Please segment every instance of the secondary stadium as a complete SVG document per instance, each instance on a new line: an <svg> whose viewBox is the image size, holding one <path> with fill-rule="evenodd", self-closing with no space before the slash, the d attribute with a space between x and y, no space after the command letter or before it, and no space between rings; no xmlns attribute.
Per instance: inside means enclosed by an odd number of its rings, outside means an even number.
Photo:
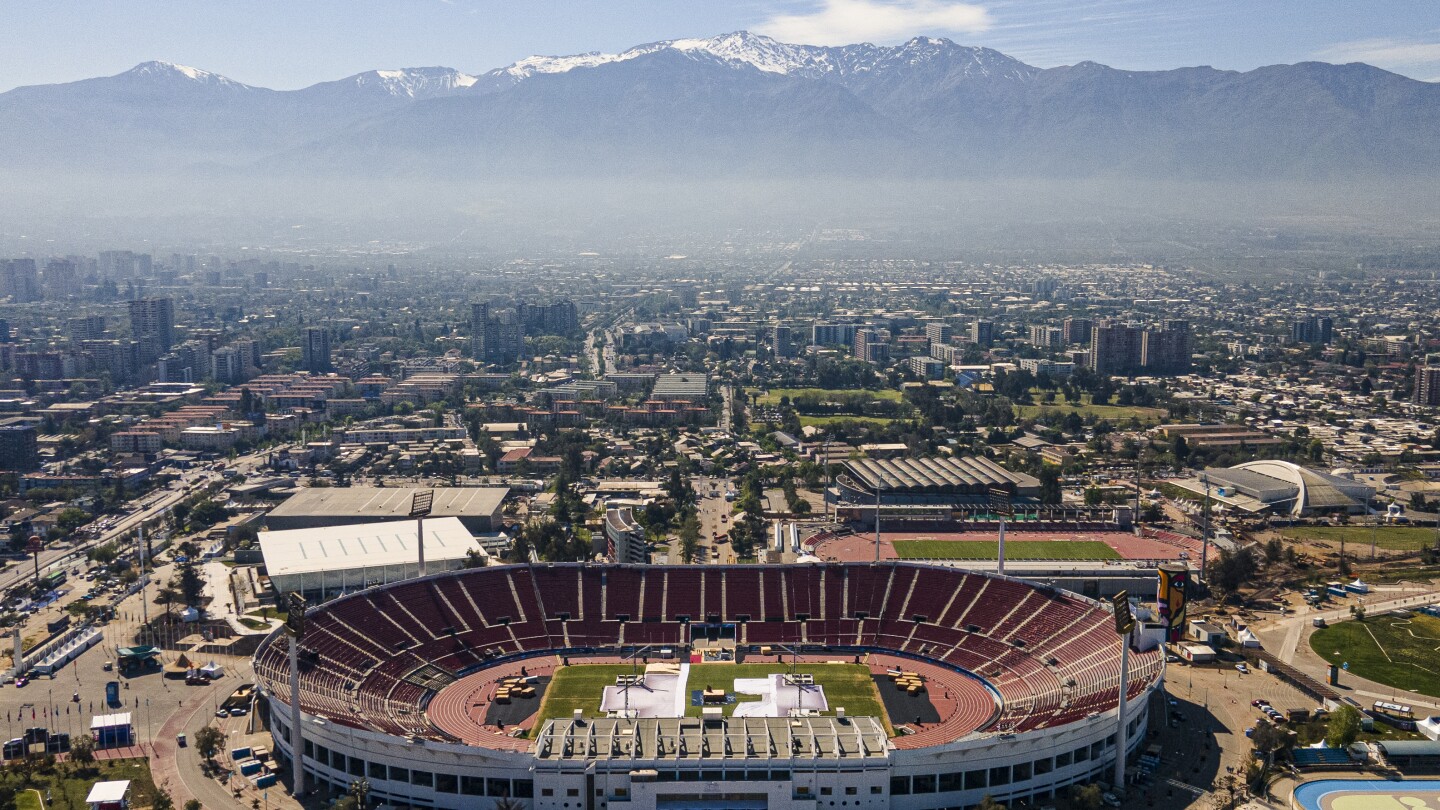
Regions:
<svg viewBox="0 0 1440 810"><path fill-rule="evenodd" d="M489 567L441 573L353 593L308 610L298 652L303 767L309 781L343 788L361 777L369 782L372 799L403 807L480 808L506 797L533 808L969 808L984 799L1043 801L1073 783L1109 778L1117 752L1121 646L1108 606L1063 590L993 574L893 561L780 566L655 566L563 564ZM277 757L291 760L289 643L280 630L255 655L255 673L268 702ZM1163 673L1163 652L1151 641L1129 655L1127 746L1132 752L1145 737L1149 700Z"/></svg>

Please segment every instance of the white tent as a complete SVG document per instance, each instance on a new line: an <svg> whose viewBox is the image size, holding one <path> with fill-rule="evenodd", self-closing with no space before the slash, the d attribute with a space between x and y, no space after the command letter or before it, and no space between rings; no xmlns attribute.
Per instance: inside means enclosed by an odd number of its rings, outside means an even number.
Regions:
<svg viewBox="0 0 1440 810"><path fill-rule="evenodd" d="M180 613L180 619L184 622L191 623L199 621L201 617L201 614L199 610L193 607L188 607Z"/></svg>
<svg viewBox="0 0 1440 810"><path fill-rule="evenodd" d="M217 679L224 676L223 667L215 662L211 661L199 670L202 675L209 679Z"/></svg>
<svg viewBox="0 0 1440 810"><path fill-rule="evenodd" d="M1248 629L1244 629L1238 634L1238 638L1242 646L1252 648L1257 648L1261 646L1259 639Z"/></svg>
<svg viewBox="0 0 1440 810"><path fill-rule="evenodd" d="M1440 740L1440 715L1428 717L1422 720L1417 721L1416 725L1417 729L1426 737L1431 740Z"/></svg>

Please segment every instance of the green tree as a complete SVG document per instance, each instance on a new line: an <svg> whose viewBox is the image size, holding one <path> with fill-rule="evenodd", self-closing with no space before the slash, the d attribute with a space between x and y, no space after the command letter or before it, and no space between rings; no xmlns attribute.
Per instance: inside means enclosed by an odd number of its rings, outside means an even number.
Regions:
<svg viewBox="0 0 1440 810"><path fill-rule="evenodd" d="M192 798L187 800L184 806L184 810L203 810L203 805L198 799Z"/></svg>
<svg viewBox="0 0 1440 810"><path fill-rule="evenodd" d="M687 564L693 564L700 553L700 543L701 533L697 516L692 513L686 517L681 526L678 534L679 540L679 550L682 561Z"/></svg>
<svg viewBox="0 0 1440 810"><path fill-rule="evenodd" d="M1210 585L1222 593L1228 595L1236 592L1253 578L1257 571L1258 566L1255 553L1251 548L1246 547L1235 551L1223 550L1213 564L1208 580Z"/></svg>
<svg viewBox="0 0 1440 810"><path fill-rule="evenodd" d="M1061 473L1059 469L1053 465L1043 463L1037 476L1040 482L1039 499L1042 504L1059 504L1062 500Z"/></svg>
<svg viewBox="0 0 1440 810"><path fill-rule="evenodd" d="M70 761L83 766L91 764L95 761L94 752L94 739L87 734L79 734L71 740Z"/></svg>
<svg viewBox="0 0 1440 810"><path fill-rule="evenodd" d="M90 515L82 509L71 507L67 507L59 512L56 518L56 527L67 534L90 521Z"/></svg>
<svg viewBox="0 0 1440 810"><path fill-rule="evenodd" d="M1327 723L1325 741L1327 746L1333 748L1346 748L1357 739L1361 729L1361 719L1360 712L1354 707L1348 704L1342 704L1331 714Z"/></svg>
<svg viewBox="0 0 1440 810"><path fill-rule="evenodd" d="M1084 492L1084 502L1087 507L1095 507L1101 505L1103 501L1103 493L1100 488L1092 486L1087 488Z"/></svg>
<svg viewBox="0 0 1440 810"><path fill-rule="evenodd" d="M175 806L173 798L170 795L163 787L157 786L156 791L151 803L152 810L174 810Z"/></svg>
<svg viewBox="0 0 1440 810"><path fill-rule="evenodd" d="M212 762L224 745L226 737L224 731L213 725L207 725L196 732L193 740L197 753L208 762Z"/></svg>

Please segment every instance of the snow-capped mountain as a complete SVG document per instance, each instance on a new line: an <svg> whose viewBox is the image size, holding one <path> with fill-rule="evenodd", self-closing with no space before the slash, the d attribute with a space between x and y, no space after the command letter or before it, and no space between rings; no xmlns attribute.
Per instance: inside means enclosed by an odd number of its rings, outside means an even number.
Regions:
<svg viewBox="0 0 1440 810"><path fill-rule="evenodd" d="M254 90L258 89L205 70L164 61L149 61L140 64L120 75L120 78L143 82L148 81L187 83L198 86L242 90Z"/></svg>
<svg viewBox="0 0 1440 810"><path fill-rule="evenodd" d="M1162 71L1122 71L1091 63L1042 70L990 49L922 36L897 45L805 46L737 31L717 37L665 40L611 53L532 57L478 75L443 67L375 70L291 92L254 87L196 68L151 61L115 76L0 92L0 134L9 167L143 171L201 165L350 177L386 170L436 176L677 172L821 172L845 174L1092 173L1250 177L1374 173L1440 176L1440 84L1417 81L1365 65L1281 64L1242 73L1201 67Z"/></svg>
<svg viewBox="0 0 1440 810"><path fill-rule="evenodd" d="M324 83L308 89L326 86L346 85L362 91L399 98L422 99L445 95L470 87L476 83L478 77L447 67L424 67L367 71L336 82Z"/></svg>
<svg viewBox="0 0 1440 810"><path fill-rule="evenodd" d="M510 79L510 83L541 74L557 74L632 60L662 51L673 51L698 59L713 59L737 67L750 67L763 72L805 78L846 77L945 61L955 64L964 74L990 78L1029 79L1039 70L991 49L962 46L943 38L918 37L898 46L876 46L868 43L838 47L824 47L783 43L766 36L740 31L714 37L667 40L641 45L615 54L596 52L566 56L532 56L484 75L491 80Z"/></svg>

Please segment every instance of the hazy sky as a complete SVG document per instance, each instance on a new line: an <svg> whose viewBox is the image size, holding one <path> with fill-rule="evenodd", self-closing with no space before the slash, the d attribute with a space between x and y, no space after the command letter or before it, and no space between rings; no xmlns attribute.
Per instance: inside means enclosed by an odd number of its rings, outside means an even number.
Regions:
<svg viewBox="0 0 1440 810"><path fill-rule="evenodd" d="M746 28L787 41L826 44L857 42L894 43L919 34L951 37L960 43L989 46L1041 67L1091 60L1122 68L1155 69L1200 65L1237 69L1304 60L1365 61L1423 80L1440 80L1440 2L1433 0L1045 0L665 0L49 0L0 0L0 89L119 73L142 61L157 59L203 68L251 84L288 90L370 69L438 65L479 73L529 55L619 50L658 39L708 36Z"/></svg>

